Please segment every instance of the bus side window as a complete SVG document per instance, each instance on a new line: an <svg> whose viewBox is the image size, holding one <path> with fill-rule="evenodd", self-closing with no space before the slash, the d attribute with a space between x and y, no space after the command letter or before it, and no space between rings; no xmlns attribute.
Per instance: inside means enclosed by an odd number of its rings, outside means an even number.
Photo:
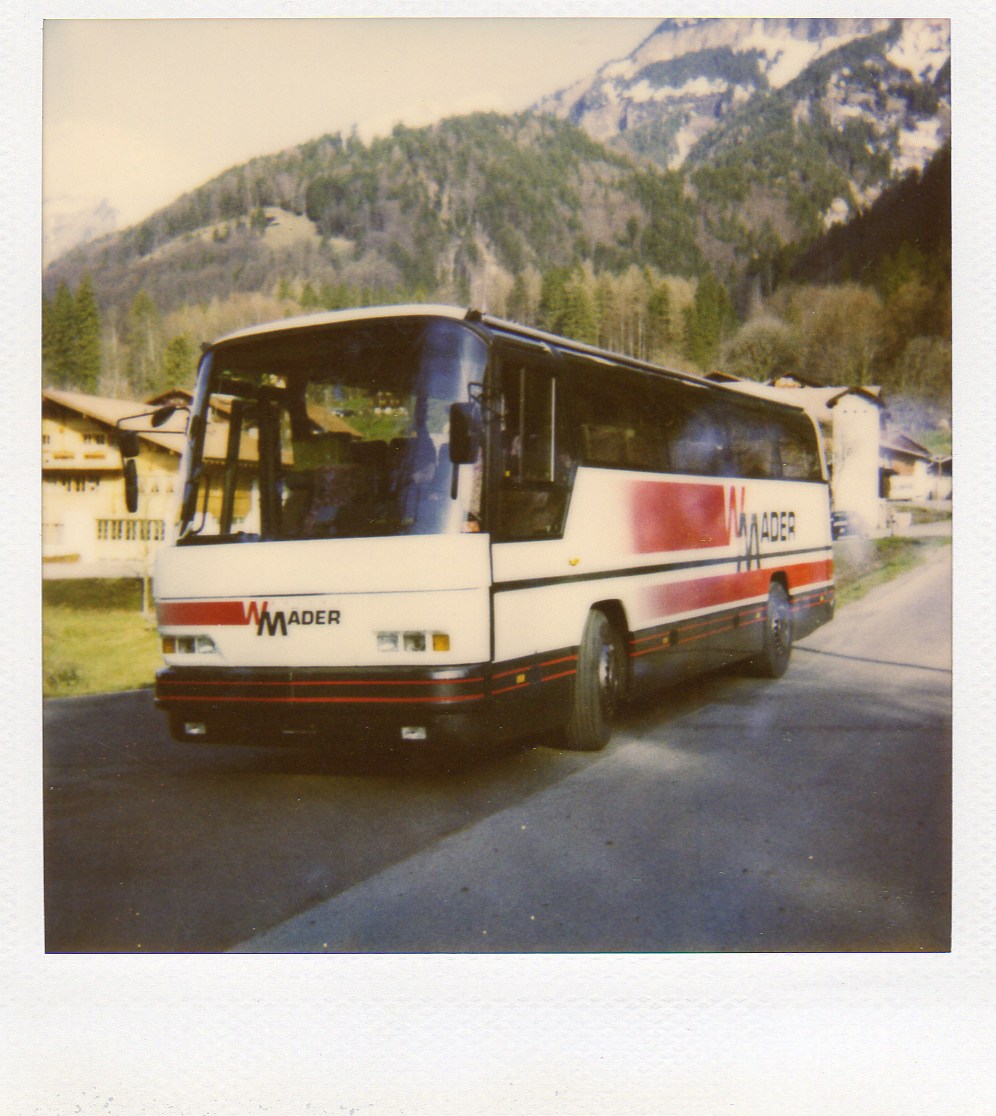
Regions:
<svg viewBox="0 0 996 1116"><path fill-rule="evenodd" d="M722 415L707 402L700 402L694 408L682 406L673 423L669 447L672 470L679 473L710 476L730 475L733 471L728 450L728 436Z"/></svg>
<svg viewBox="0 0 996 1116"><path fill-rule="evenodd" d="M751 479L776 479L782 476L782 466L778 448L777 429L764 417L744 409L731 412L731 451L735 475Z"/></svg>
<svg viewBox="0 0 996 1116"><path fill-rule="evenodd" d="M814 431L809 421L803 416L793 416L782 418L779 442L782 475L787 479L817 481L823 479L818 448Z"/></svg>
<svg viewBox="0 0 996 1116"><path fill-rule="evenodd" d="M651 384L639 372L606 368L599 363L574 359L570 361L572 384L572 396L580 437L580 452L585 465L646 471L664 471L667 466L667 450L662 430L656 418Z"/></svg>
<svg viewBox="0 0 996 1116"><path fill-rule="evenodd" d="M531 355L510 351L503 366L501 422L501 469L497 537L508 540L539 539L557 537L562 534L572 462L557 380L550 365Z"/></svg>

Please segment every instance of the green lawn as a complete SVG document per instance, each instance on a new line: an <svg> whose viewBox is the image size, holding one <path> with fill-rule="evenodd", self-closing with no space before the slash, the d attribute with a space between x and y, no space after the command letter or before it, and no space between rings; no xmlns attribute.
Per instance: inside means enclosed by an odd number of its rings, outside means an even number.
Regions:
<svg viewBox="0 0 996 1116"><path fill-rule="evenodd" d="M141 615L141 583L122 580L66 580L43 582L43 694L47 697L118 691L152 685L155 670L161 665L158 639L153 622Z"/></svg>

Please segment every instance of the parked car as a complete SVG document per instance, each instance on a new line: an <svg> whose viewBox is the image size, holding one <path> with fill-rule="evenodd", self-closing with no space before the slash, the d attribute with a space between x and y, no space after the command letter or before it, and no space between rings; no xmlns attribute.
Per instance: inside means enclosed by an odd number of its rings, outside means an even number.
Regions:
<svg viewBox="0 0 996 1116"><path fill-rule="evenodd" d="M861 534L859 519L852 513L845 511L831 511L831 522L832 538L837 539L843 536Z"/></svg>

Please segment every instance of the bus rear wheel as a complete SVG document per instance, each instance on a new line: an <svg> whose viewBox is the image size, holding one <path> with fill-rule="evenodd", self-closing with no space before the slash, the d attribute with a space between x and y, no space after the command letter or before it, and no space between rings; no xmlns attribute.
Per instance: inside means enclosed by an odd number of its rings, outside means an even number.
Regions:
<svg viewBox="0 0 996 1116"><path fill-rule="evenodd" d="M572 694L570 715L567 727L567 744L570 749L578 751L597 751L605 747L611 735L612 723L624 692L625 664L625 646L617 629L603 612L594 608L588 615L579 649L577 668Z"/></svg>
<svg viewBox="0 0 996 1116"><path fill-rule="evenodd" d="M791 606L786 590L780 582L775 581L770 586L765 615L762 649L760 654L750 661L754 672L762 677L779 678L785 673L790 659L793 638Z"/></svg>

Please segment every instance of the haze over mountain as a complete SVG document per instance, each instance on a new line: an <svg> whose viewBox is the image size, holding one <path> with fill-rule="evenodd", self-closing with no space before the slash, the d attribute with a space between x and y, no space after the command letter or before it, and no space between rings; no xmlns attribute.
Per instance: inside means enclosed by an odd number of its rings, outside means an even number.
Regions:
<svg viewBox="0 0 996 1116"><path fill-rule="evenodd" d="M45 197L43 216L43 262L48 263L78 245L89 242L116 230L118 226L118 215L106 199L95 200L68 196Z"/></svg>

